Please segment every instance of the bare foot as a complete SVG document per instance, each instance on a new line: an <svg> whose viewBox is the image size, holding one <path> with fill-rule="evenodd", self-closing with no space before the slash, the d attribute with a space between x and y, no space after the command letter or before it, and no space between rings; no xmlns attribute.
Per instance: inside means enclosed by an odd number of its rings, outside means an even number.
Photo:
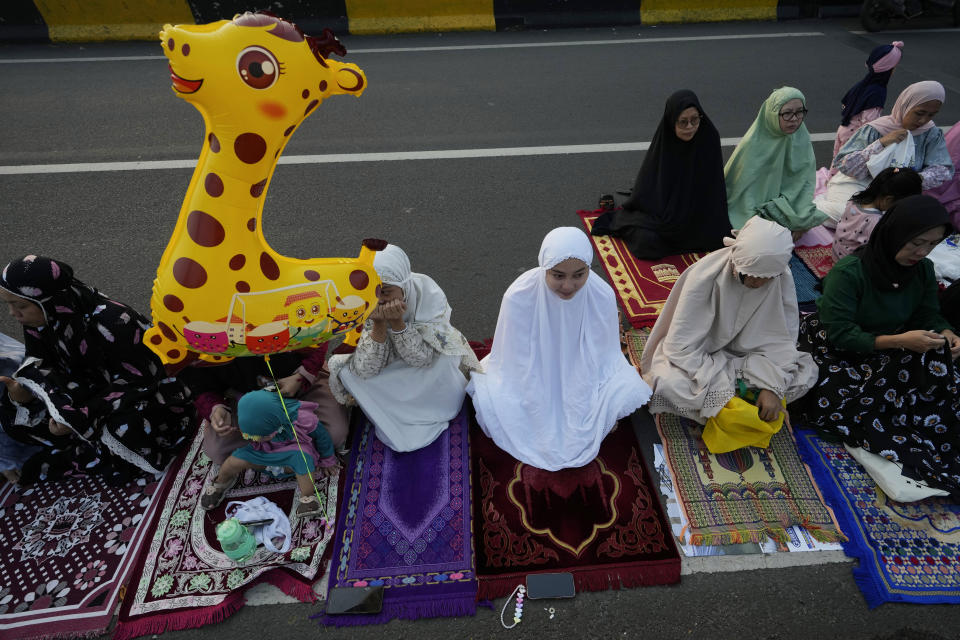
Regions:
<svg viewBox="0 0 960 640"><path fill-rule="evenodd" d="M321 477L325 477L328 478L338 476L342 468L339 464L327 467L320 467L318 471L320 472Z"/></svg>
<svg viewBox="0 0 960 640"><path fill-rule="evenodd" d="M10 469L8 470L3 470L2 474L6 480L12 484L17 484L21 476L20 471L16 469Z"/></svg>

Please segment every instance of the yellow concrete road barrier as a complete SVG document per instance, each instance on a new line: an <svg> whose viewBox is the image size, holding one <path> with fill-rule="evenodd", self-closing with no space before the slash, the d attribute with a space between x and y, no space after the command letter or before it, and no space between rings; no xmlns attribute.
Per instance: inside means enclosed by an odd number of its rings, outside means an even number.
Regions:
<svg viewBox="0 0 960 640"><path fill-rule="evenodd" d="M155 39L157 34L165 23L178 24L194 24L194 18L186 0L34 0L34 4L46 23L51 41L99 41L110 40Z"/></svg>
<svg viewBox="0 0 960 640"><path fill-rule="evenodd" d="M778 0L716 0L712 1L684 0L641 0L641 19L643 24L748 20L776 20Z"/></svg>
<svg viewBox="0 0 960 640"><path fill-rule="evenodd" d="M351 34L361 34L436 31L495 30L496 25L492 0L407 0L400 2L393 0L345 0Z"/></svg>

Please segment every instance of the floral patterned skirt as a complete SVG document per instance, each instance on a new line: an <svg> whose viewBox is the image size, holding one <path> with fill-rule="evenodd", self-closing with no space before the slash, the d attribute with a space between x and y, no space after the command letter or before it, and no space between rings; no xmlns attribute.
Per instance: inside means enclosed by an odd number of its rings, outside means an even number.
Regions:
<svg viewBox="0 0 960 640"><path fill-rule="evenodd" d="M803 417L807 424L839 437L850 446L859 447L903 465L905 474L925 481L931 486L960 495L960 371L956 367L946 346L921 354L906 350L886 350L863 354L837 350L827 344L825 331L816 314L811 314L800 323L799 350L810 352L819 368L818 383L803 400Z"/></svg>

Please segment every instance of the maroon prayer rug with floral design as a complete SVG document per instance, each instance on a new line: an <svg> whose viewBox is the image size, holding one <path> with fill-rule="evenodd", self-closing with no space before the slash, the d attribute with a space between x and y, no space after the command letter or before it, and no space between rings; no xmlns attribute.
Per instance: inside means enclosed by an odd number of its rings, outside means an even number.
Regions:
<svg viewBox="0 0 960 640"><path fill-rule="evenodd" d="M215 464L202 452L202 431L197 434L162 503L162 511L140 558L137 570L129 586L120 612L114 640L120 640L172 630L193 628L221 621L243 606L245 589L262 582L273 584L289 595L305 602L316 600L311 584L323 574L336 517L339 479L315 479L320 495L326 501L325 516L291 520L292 543L289 551L283 554L273 553L261 546L252 559L239 566L224 555L215 534L215 526L226 518L224 512L230 501L245 501L263 495L291 517L299 494L295 478L277 480L249 469L227 493L222 505L208 512L198 506L204 487L215 472Z"/></svg>
<svg viewBox="0 0 960 640"><path fill-rule="evenodd" d="M100 635L109 627L139 552L144 546L163 500L158 498L173 476L168 472L160 482L144 479L119 487L110 487L97 477L71 477L59 482L42 483L17 489L8 483L0 487L0 637L6 640L33 638L74 638Z"/></svg>
<svg viewBox="0 0 960 640"><path fill-rule="evenodd" d="M679 583L681 560L669 526L639 448L630 420L626 418L605 440L596 459L584 467L553 472L544 471L519 462L501 449L474 423L471 432L473 476L473 501L480 600L505 596L530 573L572 572L578 590L598 591L613 588Z"/></svg>

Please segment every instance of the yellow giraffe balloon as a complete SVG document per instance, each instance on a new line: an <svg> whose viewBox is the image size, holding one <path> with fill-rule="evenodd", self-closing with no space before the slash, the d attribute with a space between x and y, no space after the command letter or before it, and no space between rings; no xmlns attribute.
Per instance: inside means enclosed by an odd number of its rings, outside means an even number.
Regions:
<svg viewBox="0 0 960 640"><path fill-rule="evenodd" d="M166 25L160 35L175 94L198 108L206 125L205 141L175 228L158 267L151 303L154 325L143 339L168 365L182 362L192 350L205 360L224 361L239 356L268 354L316 345L344 333L346 344L355 344L364 321L376 303L379 280L373 268L374 252L386 246L383 241L365 240L358 258L320 258L303 260L280 256L267 243L262 233L261 214L266 191L281 152L297 127L327 97L338 94L361 95L366 85L365 75L356 65L328 60L329 53L345 54L345 49L328 29L320 39L305 36L296 25L267 13L248 13L207 25Z"/></svg>

